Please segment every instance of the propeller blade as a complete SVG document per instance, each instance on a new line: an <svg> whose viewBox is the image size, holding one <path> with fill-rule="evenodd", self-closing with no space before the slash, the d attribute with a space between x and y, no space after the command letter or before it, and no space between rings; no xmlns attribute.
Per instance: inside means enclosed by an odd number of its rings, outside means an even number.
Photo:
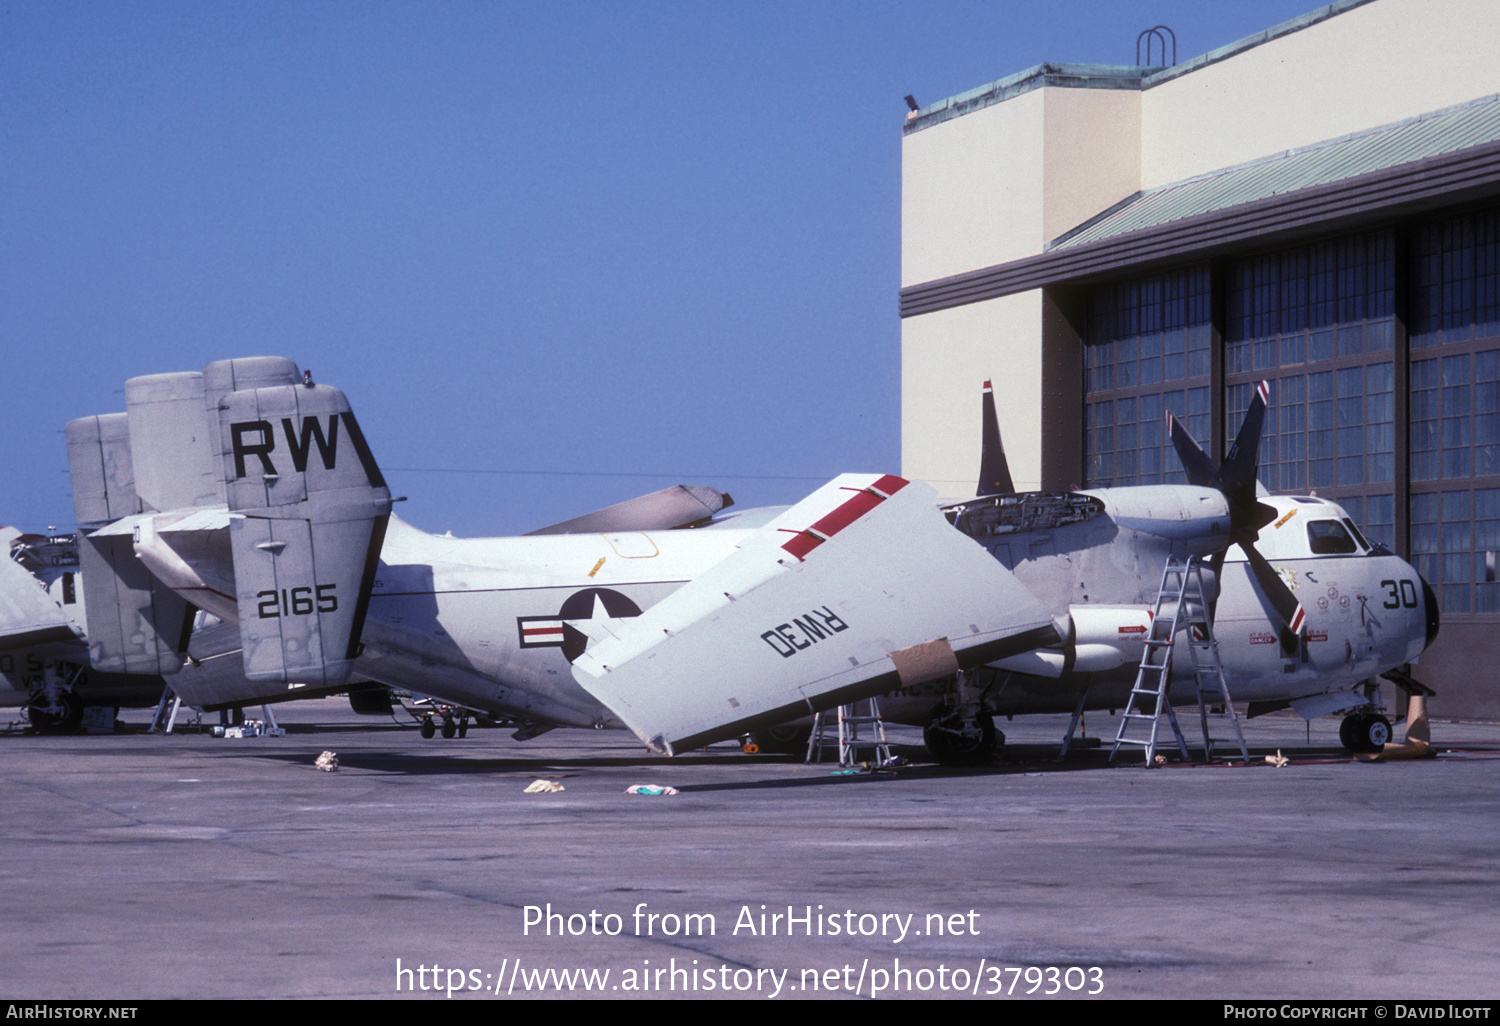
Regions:
<svg viewBox="0 0 1500 1026"><path fill-rule="evenodd" d="M1256 388L1242 425L1222 467L1217 466L1186 429L1169 413L1167 417L1170 436L1191 484L1218 489L1228 503L1231 521L1230 540L1242 547L1258 585L1292 635L1299 634L1305 625L1306 611L1278 572L1252 545L1260 529L1276 517L1275 508L1258 500L1256 494L1258 451L1269 401L1269 383L1262 380ZM1222 567L1225 553L1222 549L1211 558L1216 574Z"/></svg>
<svg viewBox="0 0 1500 1026"><path fill-rule="evenodd" d="M1231 502L1246 506L1254 502L1257 473L1258 450L1268 404L1269 382L1261 381L1255 390L1239 432L1218 474L1217 485Z"/></svg>
<svg viewBox="0 0 1500 1026"><path fill-rule="evenodd" d="M1288 628L1294 634L1299 634L1305 625L1306 615L1304 608L1281 576L1271 565L1251 544L1242 542L1241 547L1247 557L1256 581Z"/></svg>
<svg viewBox="0 0 1500 1026"><path fill-rule="evenodd" d="M1015 490L1004 451L999 431L991 381L985 380L982 397L982 451L980 472L976 495L1013 494Z"/></svg>
<svg viewBox="0 0 1500 1026"><path fill-rule="evenodd" d="M1191 485L1206 487L1218 487L1219 468L1181 423L1169 412L1167 416L1169 434Z"/></svg>

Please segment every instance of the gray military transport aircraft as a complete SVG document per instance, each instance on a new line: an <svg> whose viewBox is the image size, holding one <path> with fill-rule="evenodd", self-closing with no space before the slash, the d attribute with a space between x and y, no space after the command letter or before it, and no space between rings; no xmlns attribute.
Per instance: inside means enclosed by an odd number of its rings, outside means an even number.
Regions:
<svg viewBox="0 0 1500 1026"><path fill-rule="evenodd" d="M244 678L272 692L296 684L330 690L363 678L404 688L520 725L519 738L557 727L628 727L652 749L669 755L758 730L865 696L901 691L927 710L929 740L940 756L963 757L994 715L1126 706L1168 557L1207 559L1203 589L1237 700L1357 713L1346 720L1345 742L1370 746L1390 727L1372 706L1375 676L1415 659L1436 634L1437 610L1433 594L1405 561L1367 544L1339 506L1314 498L1256 498L1255 455L1267 394L1262 388L1222 469L1174 426L1191 485L1015 494L991 426L980 498L943 506L927 486L890 475L843 474L792 507L724 514L729 498L709 489L670 489L519 538L463 539L426 534L394 517L388 487L343 394L278 357L217 361L199 372L147 376L126 382L126 412L70 422L68 440L77 519L88 528L81 551L91 665L101 670L171 674L182 667L195 608L236 627ZM1197 694L1187 653L1170 673L1173 697Z"/></svg>
<svg viewBox="0 0 1500 1026"><path fill-rule="evenodd" d="M111 672L90 666L78 541L76 534L24 534L14 528L0 527L0 707L22 707L33 729L46 732L71 731L86 723L111 728L117 708L157 706L168 683L160 673ZM330 694L301 686L291 689L245 680L240 664L238 627L200 613L194 618L186 662L171 678L173 693L189 706L204 711L235 710L247 705ZM368 684L348 690L355 711L391 714L388 690L381 686Z"/></svg>

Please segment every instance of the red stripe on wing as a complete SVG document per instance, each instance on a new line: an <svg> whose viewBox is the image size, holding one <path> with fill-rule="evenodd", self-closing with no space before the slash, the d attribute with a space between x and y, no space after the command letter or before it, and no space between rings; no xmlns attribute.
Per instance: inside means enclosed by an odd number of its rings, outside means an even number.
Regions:
<svg viewBox="0 0 1500 1026"><path fill-rule="evenodd" d="M852 497L808 528L798 532L782 546L801 561L812 550L851 524L909 483L906 479L891 475L885 475L872 484L856 492Z"/></svg>

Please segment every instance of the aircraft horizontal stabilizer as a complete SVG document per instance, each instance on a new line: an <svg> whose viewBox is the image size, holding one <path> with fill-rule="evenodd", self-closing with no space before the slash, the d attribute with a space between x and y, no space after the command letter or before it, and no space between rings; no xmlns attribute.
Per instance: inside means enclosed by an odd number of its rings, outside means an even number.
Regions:
<svg viewBox="0 0 1500 1026"><path fill-rule="evenodd" d="M1050 616L1015 577L975 542L952 527L936 506L932 489L893 476L842 475L766 525L738 550L638 617L606 621L592 631L593 646L574 662L574 677L653 749L670 754L874 694L920 683L1059 640Z"/></svg>
<svg viewBox="0 0 1500 1026"><path fill-rule="evenodd" d="M188 646L189 659L180 671L171 678L171 686L175 694L191 707L204 711L274 703L326 694L333 690L275 681L252 681L245 678L238 624L228 622L204 622L200 620L195 627Z"/></svg>

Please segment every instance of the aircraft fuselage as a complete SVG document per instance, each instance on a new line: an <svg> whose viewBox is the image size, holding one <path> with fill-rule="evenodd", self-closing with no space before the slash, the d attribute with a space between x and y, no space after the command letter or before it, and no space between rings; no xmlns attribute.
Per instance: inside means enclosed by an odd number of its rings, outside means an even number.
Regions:
<svg viewBox="0 0 1500 1026"><path fill-rule="evenodd" d="M585 620L635 616L741 545L750 531L726 525L701 530L465 540L427 535L393 519L372 594L357 671L373 679L496 715L567 726L618 727L620 722L576 683L569 666L585 647ZM1056 649L999 663L1004 683L987 696L986 707L995 714L1071 710L1087 686L1090 707L1119 707L1129 692L1168 554L1205 553L1224 548L1225 517L1210 498L1185 488L1170 502L1166 491L1131 489L1039 497L1035 510L995 534L958 522L1055 615L1067 640ZM1231 546L1218 576L1204 570L1222 662L1236 701L1285 700L1349 687L1420 655L1436 615L1424 584L1407 562L1366 544L1341 509L1320 499L1269 499L1284 513L1257 543L1308 611L1307 624L1290 645L1238 547ZM1174 699L1191 701L1193 672L1185 641L1179 637L1173 675ZM815 643L790 623L766 644ZM916 721L932 706L929 688L917 688L910 717ZM1318 544L1341 552L1315 552L1306 525L1315 519L1320 526ZM1155 492L1156 509L1142 510L1146 492Z"/></svg>

